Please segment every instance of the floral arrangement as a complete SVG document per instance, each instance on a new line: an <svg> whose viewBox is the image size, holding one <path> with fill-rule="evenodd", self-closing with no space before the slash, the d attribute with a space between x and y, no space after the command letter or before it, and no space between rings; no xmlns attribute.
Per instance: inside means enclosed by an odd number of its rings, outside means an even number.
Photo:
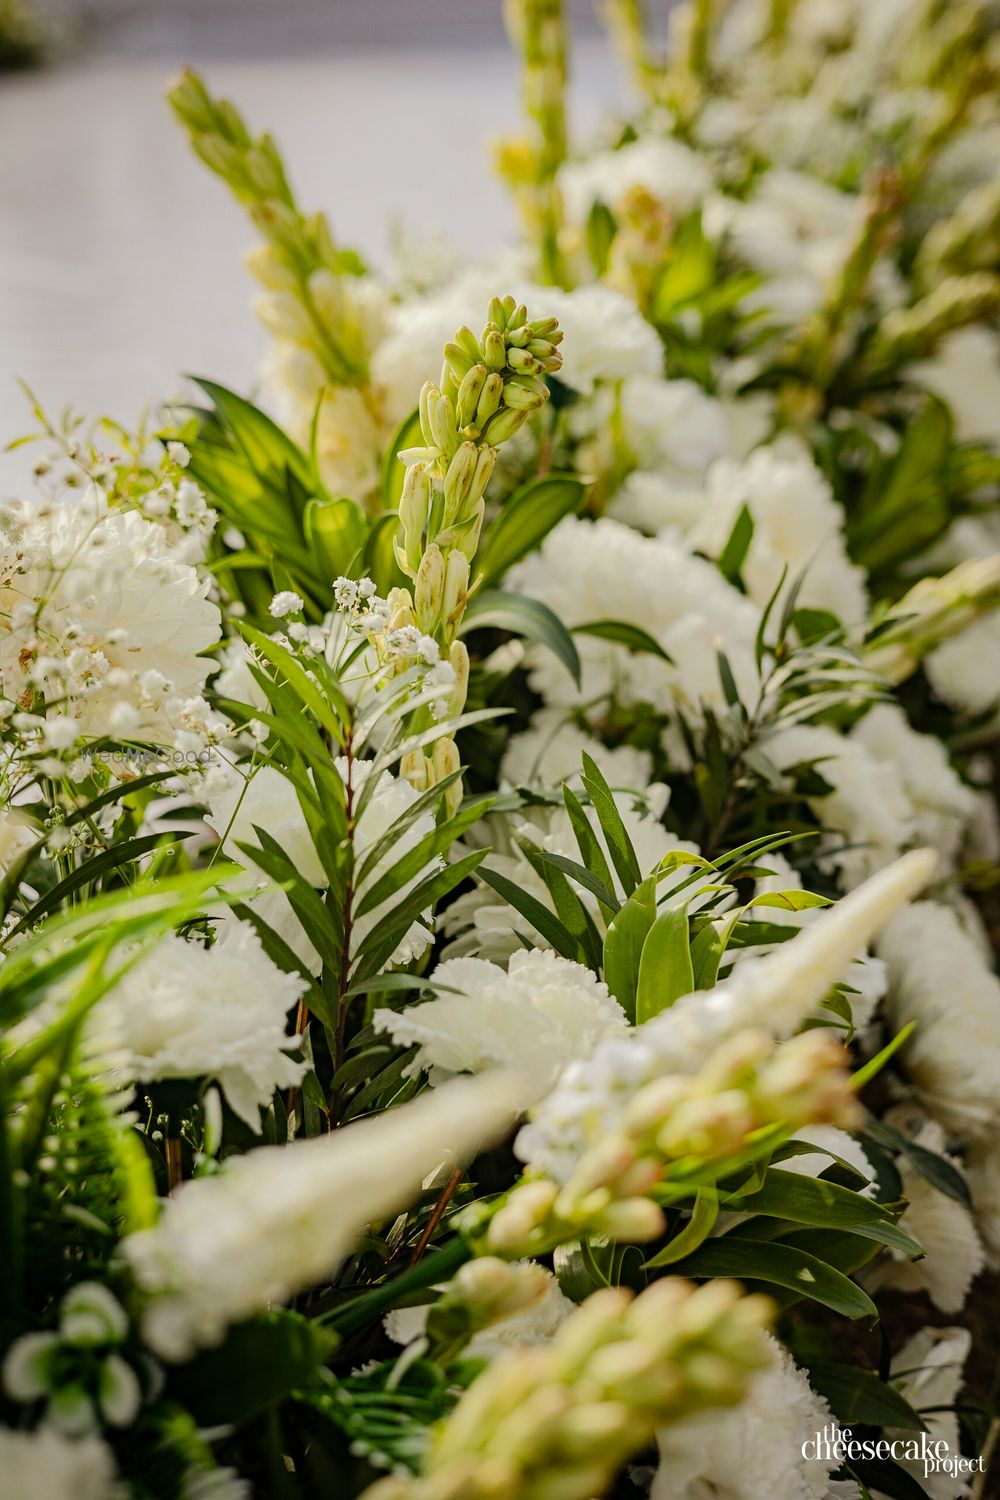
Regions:
<svg viewBox="0 0 1000 1500"><path fill-rule="evenodd" d="M270 340L259 405L211 381L146 431L37 417L37 494L2 505L0 963L0 1475L10 1500L234 1500L248 1496L396 1500L852 1500L986 1498L997 1443L994 1271L1000 1268L1000 984L990 958L1000 860L996 783L1000 686L1000 187L1000 16L991 0L686 0L660 39L636 0L607 0L606 19L636 87L633 112L584 148L567 122L568 35L559 0L512 0L508 28L522 62L525 132L495 152L523 219L523 240L461 270L437 247L410 246L384 277L298 203L277 146L190 72L169 93L196 153L245 208L258 240L248 259Z"/></svg>

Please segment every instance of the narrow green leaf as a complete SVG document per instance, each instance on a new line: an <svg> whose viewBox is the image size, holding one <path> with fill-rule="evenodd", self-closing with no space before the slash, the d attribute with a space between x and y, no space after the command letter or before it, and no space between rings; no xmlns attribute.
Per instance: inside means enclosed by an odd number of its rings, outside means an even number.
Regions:
<svg viewBox="0 0 1000 1500"><path fill-rule="evenodd" d="M679 906L669 906L657 916L643 944L640 960L636 994L636 1024L640 1025L672 1006L678 998L693 991L695 987L686 904Z"/></svg>
<svg viewBox="0 0 1000 1500"><path fill-rule="evenodd" d="M578 941L548 908L514 882L489 867L483 866L479 871L480 878L500 895L526 919L537 932L562 956L573 961L587 961Z"/></svg>
<svg viewBox="0 0 1000 1500"><path fill-rule="evenodd" d="M631 1023L636 1023L636 996L642 949L656 916L656 885L654 877L648 877L633 893L621 908L609 926L604 943L604 978L612 995L618 1000Z"/></svg>
<svg viewBox="0 0 1000 1500"><path fill-rule="evenodd" d="M573 627L573 633L600 639L622 646L633 652L653 655L668 663L672 663L672 658L649 633L636 626L621 621L609 620L600 620Z"/></svg>
<svg viewBox="0 0 1000 1500"><path fill-rule="evenodd" d="M866 1293L845 1275L811 1254L792 1246L737 1239L732 1234L709 1241L675 1267L677 1273L695 1278L734 1277L742 1280L759 1281L783 1287L801 1297L807 1297L849 1318L878 1322L878 1310Z"/></svg>
<svg viewBox="0 0 1000 1500"><path fill-rule="evenodd" d="M639 884L643 877L630 839L608 783L592 758L585 751L582 757L584 769L583 782L594 808L608 847L608 852L617 872L625 895L629 896Z"/></svg>
<svg viewBox="0 0 1000 1500"><path fill-rule="evenodd" d="M497 590L490 590L473 596L465 613L460 633L464 636L479 628L488 627L506 630L528 641L545 645L556 655L579 687L580 680L580 662L572 637L560 620L546 605L529 597Z"/></svg>
<svg viewBox="0 0 1000 1500"><path fill-rule="evenodd" d="M738 581L754 535L754 522L753 517L747 505L743 503L735 520L729 536L717 563L719 570L731 584Z"/></svg>
<svg viewBox="0 0 1000 1500"><path fill-rule="evenodd" d="M681 1231L659 1252L644 1263L647 1270L674 1264L691 1254L707 1239L715 1225L719 1212L719 1202L717 1192L709 1186L698 1190L690 1219Z"/></svg>
<svg viewBox="0 0 1000 1500"><path fill-rule="evenodd" d="M525 482L505 501L492 525L485 532L477 557L477 564L489 583L498 580L511 566L537 547L554 527L566 516L579 510L588 487L587 482L573 474L554 473Z"/></svg>

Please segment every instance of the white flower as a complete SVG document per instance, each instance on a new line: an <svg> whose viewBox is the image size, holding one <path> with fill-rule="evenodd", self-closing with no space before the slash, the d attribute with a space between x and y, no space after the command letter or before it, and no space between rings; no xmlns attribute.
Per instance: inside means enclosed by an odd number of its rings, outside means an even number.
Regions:
<svg viewBox="0 0 1000 1500"><path fill-rule="evenodd" d="M253 827L259 826L273 838L306 881L318 889L326 885L326 876L315 848L293 783L278 770L264 765L248 776L242 773L212 774L205 779L205 795L209 808L206 819L235 858L253 866L253 857L237 850L237 843L259 844ZM384 772L373 795L366 804L354 830L354 854L359 865L367 848L380 839L412 804L418 795L407 782ZM253 898L253 909L286 941L305 964L318 966L319 956L283 892L270 888ZM428 864L390 899L352 923L351 952L356 954L365 938L430 870ZM410 927L392 956L391 963L404 963L421 954L431 942L431 933L419 920ZM417 817L401 835L388 856L394 864L435 826L432 813ZM366 893L387 870L381 860L354 892L353 909L360 906ZM355 762L352 768L354 793L357 798L370 771L370 762ZM342 779L347 773L347 761L339 758L333 765Z"/></svg>
<svg viewBox="0 0 1000 1500"><path fill-rule="evenodd" d="M867 601L863 571L848 559L842 535L844 516L826 480L803 445L796 439L788 437L755 451L743 464L721 459L709 469L703 503L689 536L694 546L712 556L720 556L744 505L754 520L754 534L741 573L750 595L762 608L772 596L785 567L789 584L803 572L806 576L799 595L800 604L829 611L845 624L854 624L867 614Z"/></svg>
<svg viewBox="0 0 1000 1500"><path fill-rule="evenodd" d="M1000 680L996 665L1000 657L1000 614L992 612L975 619L963 630L947 639L924 660L924 671L939 698L954 711L977 715L993 712L1000 706Z"/></svg>
<svg viewBox="0 0 1000 1500"><path fill-rule="evenodd" d="M625 745L610 749L575 726L573 721L557 710L542 709L536 713L527 729L509 738L500 767L500 781L513 786L535 784L555 786L564 781L577 787L582 769L582 752L589 754L613 789L624 788L645 789L649 781L652 757L647 752Z"/></svg>
<svg viewBox="0 0 1000 1500"><path fill-rule="evenodd" d="M558 377L563 384L583 395L589 395L599 381L612 382L635 376L662 376L663 352L659 337L630 299L606 286L582 286L568 293L552 287L533 289L523 297L534 317L556 316L565 335L560 351L564 357Z"/></svg>
<svg viewBox="0 0 1000 1500"><path fill-rule="evenodd" d="M3 1477L4 1500L67 1500L114 1500L120 1493L114 1482L114 1461L110 1448L95 1436L72 1441L47 1425L32 1431L14 1431L0 1426L0 1473Z"/></svg>
<svg viewBox="0 0 1000 1500"><path fill-rule="evenodd" d="M957 439L962 442L977 441L997 444L1000 440L1000 337L995 330L980 324L954 331L941 340L932 358L911 367L907 372L909 377L942 399L955 417Z"/></svg>
<svg viewBox="0 0 1000 1500"><path fill-rule="evenodd" d="M910 1337L891 1360L890 1383L924 1418L929 1446L944 1441L951 1456L961 1453L959 1420L954 1408L962 1386L964 1366L971 1350L971 1335L967 1329L925 1327ZM931 1500L955 1500L956 1495L965 1492L965 1485L944 1473L925 1475L923 1462L902 1457L897 1462L917 1479ZM886 1434L888 1440L912 1437L913 1433L889 1428Z"/></svg>
<svg viewBox="0 0 1000 1500"><path fill-rule="evenodd" d="M987 1141L973 1147L966 1158L967 1178L972 1196L977 1225L991 1269L1000 1270L1000 1158L995 1141L992 1137Z"/></svg>
<svg viewBox="0 0 1000 1500"><path fill-rule="evenodd" d="M444 1162L467 1161L477 1150L498 1140L510 1126L519 1109L518 1092L506 1074L498 1073L471 1080L462 1080L376 1117L318 1138L255 1150L230 1160L221 1174L187 1182L167 1203L157 1227L126 1237L121 1247L147 1300L142 1327L148 1345L165 1359L182 1360L222 1340L230 1323L240 1321L333 1274L367 1227L402 1209L418 1194L425 1179Z"/></svg>
<svg viewBox="0 0 1000 1500"><path fill-rule="evenodd" d="M282 618L302 610L304 606L304 602L300 595L292 591L281 591L272 598L269 608L269 613L275 618Z"/></svg>
<svg viewBox="0 0 1000 1500"><path fill-rule="evenodd" d="M590 969L542 949L514 952L507 970L478 958L455 958L436 966L431 979L456 993L441 993L431 1000L396 1011L379 1009L372 1018L376 1029L387 1031L398 1045L420 1047L407 1071L411 1076L425 1070L434 1085L459 1073L474 1072L501 1065L524 1082L525 1096L537 1097L552 1083L560 1067L571 1058L585 1058L603 1036L626 1032L625 1013Z"/></svg>
<svg viewBox="0 0 1000 1500"><path fill-rule="evenodd" d="M976 813L976 793L962 782L950 764L944 744L934 736L919 733L911 728L903 711L894 703L878 703L871 708L851 732L851 739L862 745L882 764L895 766L910 804L911 837L938 850L944 866L954 865L968 824Z"/></svg>
<svg viewBox="0 0 1000 1500"><path fill-rule="evenodd" d="M0 682L5 697L19 700L29 682L59 706L78 735L97 736L108 734L110 712L129 702L138 712L130 732L162 742L172 739L171 708L160 695L148 697L142 685L152 671L171 682L178 701L197 696L212 666L202 654L220 638L220 614L207 597L210 585L172 551L161 528L133 510L108 509L104 496L94 490L40 507L15 507L0 543L0 615L9 617L12 627L0 634Z"/></svg>
<svg viewBox="0 0 1000 1500"><path fill-rule="evenodd" d="M918 1024L902 1053L908 1073L926 1109L959 1141L991 1141L1000 1123L1000 982L988 965L977 942L963 928L955 911L937 903L921 902L895 916L883 932L876 950L888 965L890 984L886 1009L897 1028L912 1020Z"/></svg>
<svg viewBox="0 0 1000 1500"><path fill-rule="evenodd" d="M984 1267L985 1257L971 1213L960 1203L942 1193L901 1156L897 1163L907 1207L899 1223L925 1250L924 1258L911 1262L902 1251L888 1250L864 1273L865 1284L874 1289L887 1285L905 1292L926 1292L936 1307L947 1315L961 1312L973 1281ZM924 1122L913 1137L915 1144L944 1157L957 1171L959 1162L946 1152L943 1130L933 1121Z"/></svg>
<svg viewBox="0 0 1000 1500"><path fill-rule="evenodd" d="M589 522L567 517L548 535L541 548L516 568L509 582L519 591L548 605L567 627L606 619L637 626L655 639L672 661L647 653L628 653L624 647L585 636L576 638L582 665L582 687L578 693L564 669L550 657L533 656L532 685L548 702L575 705L611 695L627 705L647 704L663 714L677 707L697 721L702 702L724 708L716 653L726 652L738 686L749 698L757 681L753 652L758 610L723 579L714 566L667 538L649 539L610 519Z"/></svg>
<svg viewBox="0 0 1000 1500"><path fill-rule="evenodd" d="M678 140L668 137L644 136L617 149L595 152L582 160L567 162L559 171L558 184L568 219L578 225L585 225L593 203L600 201L613 210L632 189L640 188L657 198L675 213L686 214L699 204L712 186L707 160Z"/></svg>
<svg viewBox="0 0 1000 1500"><path fill-rule="evenodd" d="M816 1153L804 1153L781 1160L780 1169L815 1178L828 1169L836 1158L840 1158L868 1178L867 1187L856 1189L864 1196L872 1196L875 1171L859 1142L845 1131L832 1125L819 1124L796 1128L795 1139L817 1147Z"/></svg>
<svg viewBox="0 0 1000 1500"><path fill-rule="evenodd" d="M0 811L0 875L6 874L16 862L37 840L38 835L34 832L31 823L17 810L9 807Z"/></svg>
<svg viewBox="0 0 1000 1500"><path fill-rule="evenodd" d="M740 1404L687 1417L663 1430L659 1437L660 1460L650 1493L651 1500L766 1500L826 1500L829 1473L839 1465L803 1458L803 1446L833 1420L832 1413L777 1341L767 1335L774 1362L754 1375Z"/></svg>
<svg viewBox="0 0 1000 1500"><path fill-rule="evenodd" d="M171 934L135 965L98 1005L98 1016L126 1056L122 1066L140 1083L170 1078L216 1078L233 1110L255 1130L260 1128L259 1108L269 1103L275 1088L289 1088L300 1080L304 1064L287 1056L285 1049L295 1045L295 1038L286 1035L286 1016L307 988L300 976L282 972L267 956L254 930L236 920L225 922L221 938L209 949Z"/></svg>
<svg viewBox="0 0 1000 1500"><path fill-rule="evenodd" d="M240 1477L233 1468L206 1468L190 1467L184 1475L179 1500L253 1500L250 1483Z"/></svg>
<svg viewBox="0 0 1000 1500"><path fill-rule="evenodd" d="M178 441L168 441L166 445L167 454L171 462L181 467L185 467L189 464L191 455L186 445Z"/></svg>

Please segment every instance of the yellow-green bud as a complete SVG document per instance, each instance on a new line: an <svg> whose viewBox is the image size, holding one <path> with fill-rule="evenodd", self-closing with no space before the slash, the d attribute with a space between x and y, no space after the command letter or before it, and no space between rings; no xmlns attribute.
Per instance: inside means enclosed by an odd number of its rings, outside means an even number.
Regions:
<svg viewBox="0 0 1000 1500"><path fill-rule="evenodd" d="M429 764L422 750L417 749L408 752L400 759L400 774L416 792L422 793L428 789L429 784Z"/></svg>
<svg viewBox="0 0 1000 1500"><path fill-rule="evenodd" d="M527 350L514 347L508 349L508 366L517 373L536 374L544 370L544 364Z"/></svg>
<svg viewBox="0 0 1000 1500"><path fill-rule="evenodd" d="M481 428L498 409L503 396L504 388L504 383L500 373L494 372L488 375L478 400L475 415L475 424Z"/></svg>
<svg viewBox="0 0 1000 1500"><path fill-rule="evenodd" d="M465 441L458 448L450 462L444 481L444 526L450 526L460 517L471 490L477 467L478 449L473 441Z"/></svg>
<svg viewBox="0 0 1000 1500"><path fill-rule="evenodd" d="M473 513L470 524L457 539L456 546L471 562L478 550L480 534L485 514L485 502L480 499Z"/></svg>
<svg viewBox="0 0 1000 1500"><path fill-rule="evenodd" d="M447 555L442 608L442 620L446 627L456 625L466 604L470 574L470 563L463 553L453 549Z"/></svg>
<svg viewBox="0 0 1000 1500"><path fill-rule="evenodd" d="M434 742L431 760L434 785L461 769L461 763L457 747L450 737L443 737ZM444 794L444 804L448 816L454 816L461 804L462 798L461 780L454 782Z"/></svg>
<svg viewBox="0 0 1000 1500"><path fill-rule="evenodd" d="M658 1238L665 1231L666 1223L662 1210L650 1198L637 1197L623 1199L610 1204L594 1217L594 1229L613 1240L640 1243Z"/></svg>
<svg viewBox="0 0 1000 1500"><path fill-rule="evenodd" d="M458 445L458 437L454 411L450 402L432 382L425 386L427 426L424 430L425 440L434 444L446 458L450 459Z"/></svg>
<svg viewBox="0 0 1000 1500"><path fill-rule="evenodd" d="M444 346L444 359L453 380L458 384L463 380L475 362L474 357L453 340Z"/></svg>
<svg viewBox="0 0 1000 1500"><path fill-rule="evenodd" d="M482 340L485 363L491 371L500 372L505 368L507 361L507 349L504 339L495 325L487 325Z"/></svg>
<svg viewBox="0 0 1000 1500"><path fill-rule="evenodd" d="M495 449L489 446L479 448L476 467L466 504L481 501L494 469L497 459L497 454Z"/></svg>
<svg viewBox="0 0 1000 1500"><path fill-rule="evenodd" d="M441 614L443 600L445 576L445 560L438 545L430 544L426 549L420 562L415 582L414 599L419 628L426 634L433 634Z"/></svg>
<svg viewBox="0 0 1000 1500"><path fill-rule="evenodd" d="M489 372L484 364L477 363L471 366L461 381L456 398L456 419L458 427L462 429L472 424L476 415L477 405Z"/></svg>
<svg viewBox="0 0 1000 1500"><path fill-rule="evenodd" d="M449 661L455 673L455 683L447 707L447 713L449 717L457 716L464 709L467 697L470 665L468 651L463 642L455 641L450 648Z"/></svg>
<svg viewBox="0 0 1000 1500"><path fill-rule="evenodd" d="M405 570L412 576L419 565L422 550L423 536L431 504L431 488L429 476L422 465L410 465L406 470L399 505L399 518L403 533L403 549L407 566Z"/></svg>
<svg viewBox="0 0 1000 1500"><path fill-rule="evenodd" d="M549 397L548 387L541 380L527 375L519 375L506 381L504 388L504 403L508 409L527 411L536 409L545 403Z"/></svg>
<svg viewBox="0 0 1000 1500"><path fill-rule="evenodd" d="M496 448L513 436L523 424L527 417L528 412L507 408L496 412L483 429L483 439Z"/></svg>

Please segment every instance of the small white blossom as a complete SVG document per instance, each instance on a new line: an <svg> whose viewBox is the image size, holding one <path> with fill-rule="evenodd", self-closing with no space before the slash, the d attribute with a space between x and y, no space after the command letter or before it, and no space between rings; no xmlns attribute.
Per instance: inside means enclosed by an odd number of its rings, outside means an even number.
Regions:
<svg viewBox="0 0 1000 1500"><path fill-rule="evenodd" d="M294 613L300 612L304 606L304 602L300 595L292 591L281 591L274 595L269 606L269 613L275 618L283 618Z"/></svg>

